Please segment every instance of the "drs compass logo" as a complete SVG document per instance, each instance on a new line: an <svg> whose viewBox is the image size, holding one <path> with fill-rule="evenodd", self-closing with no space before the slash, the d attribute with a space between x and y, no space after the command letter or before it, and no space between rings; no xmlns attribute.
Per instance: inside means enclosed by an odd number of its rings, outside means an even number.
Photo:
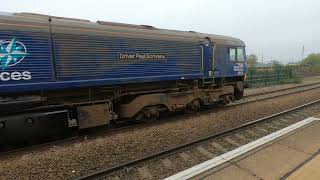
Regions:
<svg viewBox="0 0 320 180"><path fill-rule="evenodd" d="M6 72L7 68L14 66L20 63L28 54L26 46L22 43L18 41L17 41L15 37L14 37L10 40L0 41L0 66L2 70L0 74L0 80L3 81L16 80L14 81L21 80L30 80L31 78L31 72L27 71L21 72L15 71L10 73Z"/></svg>

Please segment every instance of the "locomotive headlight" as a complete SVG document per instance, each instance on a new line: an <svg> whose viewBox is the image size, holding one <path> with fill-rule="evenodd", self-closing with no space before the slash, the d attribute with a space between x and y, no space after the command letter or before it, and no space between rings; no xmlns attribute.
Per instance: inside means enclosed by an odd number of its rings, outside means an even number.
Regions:
<svg viewBox="0 0 320 180"><path fill-rule="evenodd" d="M27 125L32 126L34 123L34 119L30 117L28 119L27 117L25 121Z"/></svg>
<svg viewBox="0 0 320 180"><path fill-rule="evenodd" d="M0 129L4 128L5 126L5 122L0 122Z"/></svg>

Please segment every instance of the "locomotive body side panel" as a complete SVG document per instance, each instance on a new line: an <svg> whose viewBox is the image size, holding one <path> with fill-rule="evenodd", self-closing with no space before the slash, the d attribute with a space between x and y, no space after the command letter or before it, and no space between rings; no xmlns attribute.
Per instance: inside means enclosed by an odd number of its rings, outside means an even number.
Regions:
<svg viewBox="0 0 320 180"><path fill-rule="evenodd" d="M3 18L1 15L0 20L0 49L1 47L0 56L0 92L4 93L20 91L24 92L25 85L30 84L35 87L42 83L52 81L54 80L53 74L51 54L50 33L48 22L44 21L24 21L18 18L11 17Z"/></svg>
<svg viewBox="0 0 320 180"><path fill-rule="evenodd" d="M235 38L182 31L175 31L159 29L141 29L103 25L85 21L63 20L47 16L35 17L8 15L0 15L1 72L0 77L0 95L46 91L51 91L59 89L75 89L81 87L97 87L118 85L137 84L147 82L158 83L162 81L193 80L201 80L213 77L217 78L232 77L243 77L245 72L244 62L230 62L229 47L245 47L242 41ZM204 43L207 36L210 36L212 44Z"/></svg>
<svg viewBox="0 0 320 180"><path fill-rule="evenodd" d="M72 35L71 34L53 34L55 52L55 56L57 68L57 79L60 81L100 81L106 85L143 82L148 82L197 78L202 78L201 67L201 49L199 44L188 42L179 42L158 40L140 39L116 37L96 36Z"/></svg>

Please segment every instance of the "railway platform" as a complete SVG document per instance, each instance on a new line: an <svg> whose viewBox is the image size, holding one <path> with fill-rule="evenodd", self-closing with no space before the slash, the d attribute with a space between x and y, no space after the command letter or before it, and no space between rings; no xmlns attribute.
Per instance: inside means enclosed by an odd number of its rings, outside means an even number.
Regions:
<svg viewBox="0 0 320 180"><path fill-rule="evenodd" d="M302 126L268 142L254 149L247 152L236 157L219 164L217 161L205 162L173 176L172 179L224 179L228 180L239 179L288 179L293 180L316 179L320 179L320 115L315 117L311 123L303 125ZM207 165L213 167L205 171L200 171L206 168ZM228 155L221 157L222 160L227 159Z"/></svg>

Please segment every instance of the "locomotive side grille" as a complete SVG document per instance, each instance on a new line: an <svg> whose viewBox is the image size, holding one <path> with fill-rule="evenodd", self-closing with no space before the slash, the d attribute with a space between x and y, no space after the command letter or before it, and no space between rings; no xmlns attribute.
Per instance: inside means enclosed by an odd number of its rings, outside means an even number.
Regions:
<svg viewBox="0 0 320 180"><path fill-rule="evenodd" d="M121 38L110 37L92 36L61 34L54 34L54 45L56 54L57 74L57 79L75 79L79 78L84 79L99 78L97 79L108 78L127 78L161 76L174 76L200 73L201 59L201 50L198 43L192 43L156 40ZM135 61L130 60L126 61L122 61L118 59L119 53L140 54L146 54L165 55L166 59L159 60Z"/></svg>

